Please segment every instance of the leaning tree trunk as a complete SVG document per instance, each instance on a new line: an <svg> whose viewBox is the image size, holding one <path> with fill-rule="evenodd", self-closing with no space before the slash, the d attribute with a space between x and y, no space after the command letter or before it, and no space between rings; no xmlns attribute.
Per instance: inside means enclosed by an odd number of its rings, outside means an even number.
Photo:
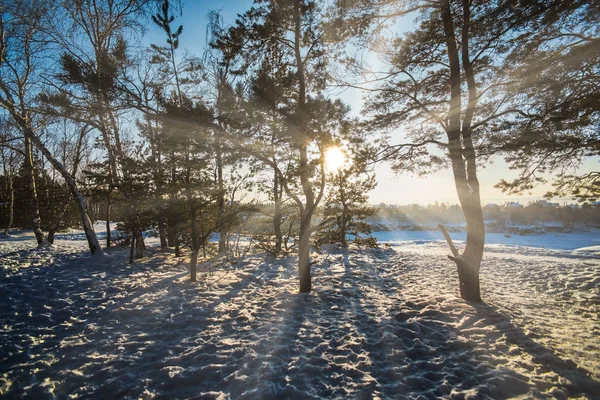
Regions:
<svg viewBox="0 0 600 400"><path fill-rule="evenodd" d="M35 143L36 147L43 153L46 158L52 165L62 176L65 180L78 206L81 220L91 254L95 254L97 251L102 252L102 250L91 222L87 213L87 206L84 198L77 186L73 177L67 170L50 152L44 145L34 132L29 129L24 129L25 136ZM38 223L39 221L39 211L37 211L38 215ZM37 195L36 197L36 205L37 203ZM36 232L36 238L38 235Z"/></svg>
<svg viewBox="0 0 600 400"><path fill-rule="evenodd" d="M25 135L24 143L25 145L25 158L24 162L30 189L30 209L33 215L32 226L38 245L41 246L47 243L41 228L41 222L35 177L35 172L33 162L31 139L30 135Z"/></svg>

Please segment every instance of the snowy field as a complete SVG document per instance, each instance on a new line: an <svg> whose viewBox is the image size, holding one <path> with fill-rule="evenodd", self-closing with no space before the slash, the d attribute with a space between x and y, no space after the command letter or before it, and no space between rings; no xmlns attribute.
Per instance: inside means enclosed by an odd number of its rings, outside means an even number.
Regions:
<svg viewBox="0 0 600 400"><path fill-rule="evenodd" d="M128 266L126 249L111 249L109 258L101 263L88 257L82 235L76 233L59 235L53 248L36 249L31 233L21 233L0 241L0 398L61 399L65 398L204 398L208 399L415 398L600 398L600 267L598 234L577 235L554 238L510 237L489 238L481 275L484 304L467 304L458 297L456 269L446 258L447 248L439 233L412 232L423 237L402 237L389 232L377 235L391 244L380 249L343 251L332 247L313 253L313 293L299 296L294 257L273 259L257 253L242 260L221 260L213 265L212 276L193 284L187 281L187 261L152 248L147 258Z"/></svg>

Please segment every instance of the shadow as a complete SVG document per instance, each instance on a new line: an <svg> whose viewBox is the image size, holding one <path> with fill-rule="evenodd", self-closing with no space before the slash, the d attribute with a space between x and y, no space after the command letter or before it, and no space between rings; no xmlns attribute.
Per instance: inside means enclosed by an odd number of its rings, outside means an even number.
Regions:
<svg viewBox="0 0 600 400"><path fill-rule="evenodd" d="M36 238L33 232L34 231L11 230L8 236L3 233L0 234L0 243L15 242L31 241L37 246Z"/></svg>
<svg viewBox="0 0 600 400"><path fill-rule="evenodd" d="M537 364L539 374L555 373L556 378L553 385L566 393L568 397L576 397L587 396L594 399L600 392L600 381L592 378L590 372L583 368L578 367L573 361L564 359L559 356L551 349L535 341L520 328L511 322L511 318L500 311L496 306L484 303L472 304L477 315L489 326L495 326L497 330L494 335L489 335L485 338L490 342L497 340L500 336L504 336L506 342L518 348L519 356L528 355L533 363ZM544 384L537 387L541 391L547 389ZM558 378L560 377L569 379L567 381Z"/></svg>
<svg viewBox="0 0 600 400"><path fill-rule="evenodd" d="M359 254L351 251L342 253L343 272L342 289L350 299L345 304L350 315L344 322L351 324L357 337L351 332L347 338L351 345L344 345L347 354L345 362L351 365L346 374L351 378L345 384L355 390L346 394L358 398L429 398L473 396L473 389L477 395L504 398L521 393L528 393L527 379L511 371L502 371L497 382L490 378L497 372L492 365L486 365L475 353L475 344L465 341L460 331L452 325L452 317L439 310L437 304L428 300L411 301L404 298L402 282L403 275L392 275L395 270L386 262L394 255L393 251L371 254L378 261L372 265L353 261ZM501 381L513 385L509 391L504 390ZM521 383L520 388L514 388L517 381Z"/></svg>
<svg viewBox="0 0 600 400"><path fill-rule="evenodd" d="M216 385L217 390L227 393L231 398L242 399L306 399L310 388L306 384L307 378L313 375L314 371L310 366L310 362L306 363L297 362L306 355L306 340L310 341L302 327L309 318L310 311L314 309L314 297L310 294L301 294L282 289L271 300L271 304L280 304L277 310L267 309L258 311L254 320L249 323L248 328L259 337L267 337L268 341L260 340L254 345L249 347L240 358L234 373L228 376Z"/></svg>
<svg viewBox="0 0 600 400"><path fill-rule="evenodd" d="M236 280L208 283L189 283L187 265L158 249L149 249L148 258L123 268L126 249L111 250L124 260L108 265L72 262L57 267L23 269L0 279L0 321L0 388L10 386L3 398L65 398L71 396L102 398L140 397L169 398L215 398L221 394L233 399L379 398L506 397L521 396L544 397L549 389L546 382L529 383L529 375L518 373L532 364L514 367L510 363L531 358L541 368L557 375L556 387L572 396L598 394L598 382L586 376L585 372L538 344L513 325L508 317L489 305L468 305L457 299L442 307L434 294L424 299L406 296L407 288L420 282L408 281L408 266L399 266L393 249L330 252L313 266L314 292L298 295L295 258L273 259L256 254L234 262ZM481 322L468 329L456 327L469 317ZM571 383L558 380L564 375Z"/></svg>
<svg viewBox="0 0 600 400"><path fill-rule="evenodd" d="M457 346L459 334L456 330L440 321L441 314L420 304L405 300L403 296L403 288L395 276L385 276L385 270L389 267L384 263L373 266L374 271L360 271L361 267L350 260L350 253L344 251L343 260L345 270L344 282L353 291L354 297L351 307L357 332L364 338L361 349L367 353L370 361L366 370L374 380L359 392L360 398L382 397L386 398L399 396L433 398L448 396L452 391L454 384L464 391L475 387L475 382L469 382L465 372L475 368L478 363L470 357L472 346L466 345ZM458 349L462 360L450 362L450 354ZM388 251L375 257L382 261L388 259L394 253ZM382 316L380 306L387 300L387 311Z"/></svg>
<svg viewBox="0 0 600 400"><path fill-rule="evenodd" d="M228 365L227 359L238 356L233 346L221 346L214 340L220 337L218 330L228 331L228 326L240 322L232 312L227 320L219 319L234 299L238 299L251 284L259 282L269 271L269 262L251 271L251 276L231 285L223 285L215 295L204 282L189 283L189 265L179 262L184 268L181 272L156 281L123 298L95 318L95 328L86 338L90 341L80 349L80 357L56 364L55 374L61 370L83 370L87 376L92 376L92 381L100 384L94 388L91 384L82 391L82 382L71 380L63 382L54 392L66 395L75 393L85 396L92 395L99 398L130 396L137 397L145 390L185 397L195 396L200 392L213 390L216 383L235 370L238 364ZM93 362L100 355L103 362ZM144 273L147 269L141 268Z"/></svg>

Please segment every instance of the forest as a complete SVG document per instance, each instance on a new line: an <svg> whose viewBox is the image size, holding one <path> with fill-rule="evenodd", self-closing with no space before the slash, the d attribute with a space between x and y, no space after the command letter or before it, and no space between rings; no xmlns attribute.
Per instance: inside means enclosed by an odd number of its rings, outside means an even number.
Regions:
<svg viewBox="0 0 600 400"><path fill-rule="evenodd" d="M191 0L0 0L0 218L1 302L8 308L0 313L0 396L42 398L92 397L141 398L429 398L595 397L600 391L599 303L600 207L600 3L582 0L260 0L209 5ZM458 204L403 205L405 188L395 186L396 204L374 204L368 196L380 183L376 171L383 166L400 176L442 175L453 185ZM546 200L498 205L483 202L481 170L504 164L512 173L490 184L515 197L544 186ZM181 45L191 16L203 29L194 52ZM565 322L577 327L570 335L563 330Z"/></svg>

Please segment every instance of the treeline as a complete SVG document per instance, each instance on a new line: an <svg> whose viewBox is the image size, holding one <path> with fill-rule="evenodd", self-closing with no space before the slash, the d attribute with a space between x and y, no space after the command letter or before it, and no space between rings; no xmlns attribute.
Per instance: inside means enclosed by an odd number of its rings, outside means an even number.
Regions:
<svg viewBox="0 0 600 400"><path fill-rule="evenodd" d="M86 0L55 2L40 0L2 0L0 28L0 83L2 179L2 222L7 230L14 224L34 230L39 246L53 241L54 232L68 226L75 215L85 232L92 255L103 253L89 216L121 221L120 230L129 236L130 262L144 254L143 229L156 226L162 248L189 249L192 281L199 253L213 233L219 233L218 254L230 252L229 235L239 230L255 207L252 197L267 198L274 206L264 214L270 228L264 235L265 248L277 255L286 249L291 236L298 256L300 291L310 291L310 246L314 241L347 243L348 238L369 234L365 222L375 211L366 205L368 191L374 187L373 164L388 159L396 171L422 174L450 165L468 235L464 252L450 257L458 265L461 294L465 299L479 301L479 272L486 235L477 168L493 156L501 156L521 175L514 181L498 183L505 191L519 192L547 179L553 179L556 194L591 201L600 195L600 172L577 174L577 168L586 157L598 155L599 5L585 1L538 0L526 2L511 0L477 1L441 0L423 2L274 0L258 1L227 27L217 12L210 12L206 26L208 41L202 54L190 54L180 49L180 38L187 33L176 19L185 9L183 2L163 0ZM363 90L365 103L361 118L351 117L349 107L331 93L333 88ZM141 38L148 24L162 32L163 40L144 48ZM415 21L401 34L393 29L399 18ZM377 57L384 70L367 63ZM391 134L400 128L403 134L401 142Z"/></svg>
<svg viewBox="0 0 600 400"><path fill-rule="evenodd" d="M589 203L560 206L551 206L538 202L532 202L526 206L488 204L483 209L483 215L486 222L486 232L508 233L556 231L565 232L578 232L600 227L600 207ZM414 205L377 205L375 215L367 220L371 224L374 231L403 230L436 230L438 224L451 225L450 230L463 230L465 222L460 206L434 203L427 206Z"/></svg>

